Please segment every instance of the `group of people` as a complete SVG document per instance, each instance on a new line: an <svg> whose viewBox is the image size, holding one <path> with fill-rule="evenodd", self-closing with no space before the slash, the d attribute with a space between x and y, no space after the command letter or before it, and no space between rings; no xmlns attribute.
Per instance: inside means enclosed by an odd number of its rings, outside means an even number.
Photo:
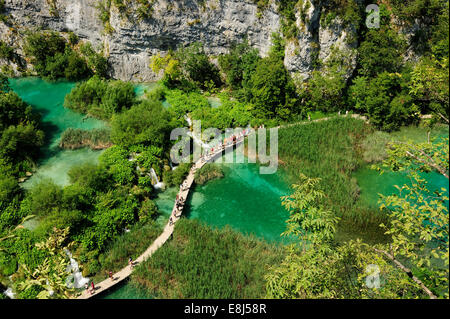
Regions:
<svg viewBox="0 0 450 319"><path fill-rule="evenodd" d="M224 151L226 147L230 146L235 144L249 134L251 129L250 128L246 128L241 131L237 134L235 134L227 138L226 138L216 146L206 150L204 156L201 157L201 160L209 160L211 156L213 156L216 152L220 151Z"/></svg>
<svg viewBox="0 0 450 319"><path fill-rule="evenodd" d="M169 220L169 225L171 226L174 224L173 217L177 218L181 216L181 212L182 210L185 203L185 199L178 195L177 193L176 197L175 204L174 208L172 212L172 215ZM185 189L181 189L181 186L180 189L183 190ZM176 213L180 212L179 214ZM180 185L183 186L183 185L184 184Z"/></svg>
<svg viewBox="0 0 450 319"><path fill-rule="evenodd" d="M175 203L175 207L179 210L181 210L184 205L185 201L185 199L181 197L177 194Z"/></svg>

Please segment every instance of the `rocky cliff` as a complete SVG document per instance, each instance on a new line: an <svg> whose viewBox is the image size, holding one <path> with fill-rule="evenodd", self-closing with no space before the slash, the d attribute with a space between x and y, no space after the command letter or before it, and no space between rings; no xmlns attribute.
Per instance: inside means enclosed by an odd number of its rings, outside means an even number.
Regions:
<svg viewBox="0 0 450 319"><path fill-rule="evenodd" d="M238 42L246 38L253 47L257 48L262 56L267 54L271 45L271 36L273 32L280 32L282 16L278 13L277 4L272 0L263 9L258 8L255 0L149 0L151 7L150 14L143 18L139 13L139 4L134 0L126 0L118 1L127 5L125 10L116 7L115 1L101 0L4 0L3 15L7 17L6 22L0 22L0 39L14 48L19 57L23 57L22 48L23 32L28 29L48 29L64 32L72 31L82 39L90 42L107 56L111 66L111 74L114 78L137 81L150 81L159 78L149 67L149 58L159 52L163 53L172 48L198 41L203 42L208 53L213 57L225 52L233 42ZM297 6L297 27L300 31L296 37L287 42L285 56L285 65L290 72L297 74L306 79L313 69L314 59L326 60L334 46L348 52L354 66L355 59L350 50L357 44L348 42L354 32L351 27L344 28L338 19L325 27L320 24L321 8L317 0L303 0L301 7ZM9 63L15 71L18 61L0 61L0 65ZM99 3L103 3L103 9L99 9Z"/></svg>

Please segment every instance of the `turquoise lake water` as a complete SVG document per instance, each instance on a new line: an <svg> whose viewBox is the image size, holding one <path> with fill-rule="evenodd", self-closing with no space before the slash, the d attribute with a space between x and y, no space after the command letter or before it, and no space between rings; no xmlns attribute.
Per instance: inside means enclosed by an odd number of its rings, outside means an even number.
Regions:
<svg viewBox="0 0 450 319"><path fill-rule="evenodd" d="M64 98L72 89L76 84L72 82L59 82L53 83L47 82L39 78L10 79L10 86L23 100L31 105L35 111L41 114L43 127L46 137L46 144L42 150L42 155L38 163L38 171L28 180L22 184L24 188L29 188L43 178L50 178L56 183L62 186L66 185L70 182L67 173L72 166L88 162L96 163L102 151L93 151L87 148L72 150L63 150L58 147L59 140L62 132L68 128L92 129L104 127L106 123L97 119L87 118L82 114L74 112L68 109L63 107Z"/></svg>

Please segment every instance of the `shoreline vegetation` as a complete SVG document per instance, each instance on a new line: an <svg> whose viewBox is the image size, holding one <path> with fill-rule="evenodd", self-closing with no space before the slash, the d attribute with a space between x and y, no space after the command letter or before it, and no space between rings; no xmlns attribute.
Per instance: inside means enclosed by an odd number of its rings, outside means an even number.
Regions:
<svg viewBox="0 0 450 319"><path fill-rule="evenodd" d="M269 265L275 265L284 258L284 251L275 244L269 244L263 240L242 234L227 227L220 229L213 228L198 221L183 218L176 223L173 239L165 244L154 253L151 258L142 263L131 275L131 284L139 288L143 288L159 298L206 298L210 299L237 298L264 298L266 293L264 277Z"/></svg>
<svg viewBox="0 0 450 319"><path fill-rule="evenodd" d="M205 165L195 173L195 183L201 185L203 185L212 180L224 177L224 173L222 168L219 165L215 164L209 163Z"/></svg>
<svg viewBox="0 0 450 319"><path fill-rule="evenodd" d="M72 150L81 148L88 147L93 150L100 150L108 148L112 146L113 144L110 139L111 132L109 128L104 128L87 130L70 128L62 132L61 139L59 144L59 148Z"/></svg>

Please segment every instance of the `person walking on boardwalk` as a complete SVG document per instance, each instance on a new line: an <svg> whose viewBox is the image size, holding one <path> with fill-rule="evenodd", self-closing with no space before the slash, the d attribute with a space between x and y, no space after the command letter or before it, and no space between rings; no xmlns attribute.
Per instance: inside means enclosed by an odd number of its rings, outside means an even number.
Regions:
<svg viewBox="0 0 450 319"><path fill-rule="evenodd" d="M93 280L91 283L91 294L94 294L95 290L95 286Z"/></svg>
<svg viewBox="0 0 450 319"><path fill-rule="evenodd" d="M128 261L131 269L133 268L133 261L131 257L130 256Z"/></svg>
<svg viewBox="0 0 450 319"><path fill-rule="evenodd" d="M109 277L112 281L113 279L113 275L112 271L109 271Z"/></svg>

